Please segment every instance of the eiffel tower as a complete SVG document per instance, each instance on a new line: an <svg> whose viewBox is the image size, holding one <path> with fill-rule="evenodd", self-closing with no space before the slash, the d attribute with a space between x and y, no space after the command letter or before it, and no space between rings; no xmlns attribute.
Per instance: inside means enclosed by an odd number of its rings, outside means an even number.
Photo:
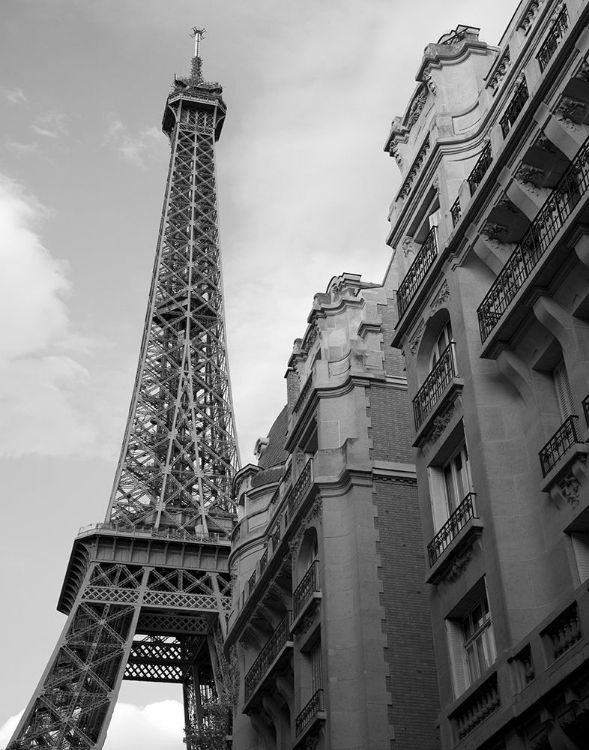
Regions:
<svg viewBox="0 0 589 750"><path fill-rule="evenodd" d="M105 522L82 530L75 539L57 609L69 617L38 686L8 746L10 750L102 748L122 679L182 684L188 748L208 720L207 704L224 698L230 689L227 665L221 649L231 599L228 565L231 532L236 522L230 483L239 465L227 360L215 183L215 143L219 138L226 112L220 84L203 81L199 46L204 30L194 29L195 48L190 77L176 77L165 107L162 126L171 143L171 157L141 351L125 435Z"/></svg>

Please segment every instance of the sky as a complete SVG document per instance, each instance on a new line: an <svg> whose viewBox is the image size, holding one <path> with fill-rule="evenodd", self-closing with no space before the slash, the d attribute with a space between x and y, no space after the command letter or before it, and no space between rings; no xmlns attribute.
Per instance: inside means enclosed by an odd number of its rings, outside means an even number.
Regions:
<svg viewBox="0 0 589 750"><path fill-rule="evenodd" d="M360 273L365 281L381 282L389 260L387 212L400 183L396 163L382 150L392 119L405 111L425 45L462 23L481 27L481 39L496 45L516 6L512 1L451 0L411 3L395 0L28 0L3 0L0 30L0 430L0 470L3 512L0 527L0 750L6 746L17 717L30 698L66 619L55 610L73 540L80 527L104 519L125 423L137 361L170 151L159 126L173 75L189 73L193 25L208 29L202 49L204 79L221 82L229 111L217 149L218 191L229 353L238 434L243 464L252 461L255 439L265 435L286 400L284 375L294 339L303 336L315 292L324 292L332 275ZM182 747L180 694L176 688L124 682L105 750L170 750Z"/></svg>

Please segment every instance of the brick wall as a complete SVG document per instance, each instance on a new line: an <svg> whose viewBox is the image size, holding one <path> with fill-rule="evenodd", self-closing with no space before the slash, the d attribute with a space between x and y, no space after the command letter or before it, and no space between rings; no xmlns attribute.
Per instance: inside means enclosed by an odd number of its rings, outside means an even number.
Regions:
<svg viewBox="0 0 589 750"><path fill-rule="evenodd" d="M389 708L389 722L394 726L395 740L390 746L395 750L438 750L440 743L435 725L440 708L434 657L428 594L425 582L425 563L420 524L416 483L405 480L376 480L375 498L378 514L375 523L379 533L378 545L381 561L379 576L383 583L382 602L386 612L383 629L388 641L385 657L389 666L387 686L392 698L392 704Z"/></svg>
<svg viewBox="0 0 589 750"><path fill-rule="evenodd" d="M371 420L370 436L373 442L371 457L375 460L384 460L407 463L414 463L414 450L411 445L411 437L413 433L413 425L410 413L410 408L407 392L393 386L371 385L369 395L371 403L367 413Z"/></svg>

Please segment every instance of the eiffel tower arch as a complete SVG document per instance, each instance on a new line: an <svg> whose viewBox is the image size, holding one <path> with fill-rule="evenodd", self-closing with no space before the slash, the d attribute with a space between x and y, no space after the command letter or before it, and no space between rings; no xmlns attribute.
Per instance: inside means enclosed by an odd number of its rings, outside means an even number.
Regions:
<svg viewBox="0 0 589 750"><path fill-rule="evenodd" d="M207 704L223 698L232 689L221 647L231 601L228 559L235 514L230 487L239 462L227 359L215 182L215 148L226 113L220 84L203 81L198 45L203 32L195 28L196 48L189 77L176 77L165 108L162 126L171 143L170 164L138 368L122 447L105 521L82 530L75 539L57 609L69 618L47 666L8 747L12 750L43 748L86 750L103 746L122 679L182 684L187 740L208 723Z"/></svg>

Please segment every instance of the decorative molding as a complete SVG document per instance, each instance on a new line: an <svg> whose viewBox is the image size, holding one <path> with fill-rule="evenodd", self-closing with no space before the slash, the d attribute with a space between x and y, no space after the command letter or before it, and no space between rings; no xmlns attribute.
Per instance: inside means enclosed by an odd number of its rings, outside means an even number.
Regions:
<svg viewBox="0 0 589 750"><path fill-rule="evenodd" d="M449 582L454 582L460 577L468 565L472 557L472 547L470 547L461 555L454 555L447 570L443 575L444 579Z"/></svg>
<svg viewBox="0 0 589 750"><path fill-rule="evenodd" d="M431 72L431 68L429 65L424 71L422 75L423 80L428 90L435 96L436 94L437 88Z"/></svg>
<svg viewBox="0 0 589 750"><path fill-rule="evenodd" d="M585 108L585 104L580 100L567 96L563 96L554 113L555 118L571 131L575 131L578 129L578 125L572 120L572 116L579 110Z"/></svg>
<svg viewBox="0 0 589 750"><path fill-rule="evenodd" d="M558 484L559 491L562 497L571 507L575 508L579 503L580 483L576 476L575 476L570 468L566 475L562 478Z"/></svg>
<svg viewBox="0 0 589 750"><path fill-rule="evenodd" d="M392 476L387 476L379 474L379 475L374 477L374 481L378 483L388 483L401 485L408 486L415 486L417 482L416 478L412 478Z"/></svg>
<svg viewBox="0 0 589 750"><path fill-rule="evenodd" d="M576 72L573 77L584 81L589 83L589 62L584 59Z"/></svg>
<svg viewBox="0 0 589 750"><path fill-rule="evenodd" d="M507 195L503 194L499 199L495 205L496 208L500 209L504 209L508 211L513 214L518 214L518 209Z"/></svg>
<svg viewBox="0 0 589 750"><path fill-rule="evenodd" d="M413 254L415 252L413 239L409 236L406 236L403 240L401 244L403 250L403 254L406 259L410 253Z"/></svg>
<svg viewBox="0 0 589 750"><path fill-rule="evenodd" d="M415 355L421 341L421 339L425 330L426 324L424 319L422 319L415 332L409 342L408 347L412 355Z"/></svg>
<svg viewBox="0 0 589 750"><path fill-rule="evenodd" d="M422 146L417 154L410 170L398 196L402 199L407 197L411 191L413 184L425 161L430 150L430 144L429 133Z"/></svg>
<svg viewBox="0 0 589 750"><path fill-rule="evenodd" d="M403 160L399 152L398 144L392 141L389 148L389 152L391 156L393 156L399 168L403 168Z"/></svg>
<svg viewBox="0 0 589 750"><path fill-rule="evenodd" d="M436 417L434 419L432 423L432 430L427 438L426 443L434 443L442 434L450 422L454 412L454 407L452 404L448 409Z"/></svg>
<svg viewBox="0 0 589 750"><path fill-rule="evenodd" d="M541 0L531 0L517 28L523 28L526 35L529 31L535 18L537 15L541 4Z"/></svg>
<svg viewBox="0 0 589 750"><path fill-rule="evenodd" d="M514 176L517 182L526 187L531 192L535 194L540 194L541 190L539 185L537 184L537 180L545 176L545 170L541 168L532 166L523 162L517 170Z"/></svg>
<svg viewBox="0 0 589 750"><path fill-rule="evenodd" d="M450 292L447 281L445 279L440 288L432 300L430 304L430 309L434 310L440 307L447 302L450 297Z"/></svg>
<svg viewBox="0 0 589 750"><path fill-rule="evenodd" d="M541 150L546 151L553 154L556 154L558 150L552 141L543 133L541 133L536 140L533 145L537 148Z"/></svg>
<svg viewBox="0 0 589 750"><path fill-rule="evenodd" d="M511 64L510 53L509 47L507 47L496 68L488 84L495 94L501 82L505 76Z"/></svg>
<svg viewBox="0 0 589 750"><path fill-rule="evenodd" d="M410 130L420 116L428 97L429 93L427 86L423 84L423 88L419 91L414 99L411 103L405 126Z"/></svg>

